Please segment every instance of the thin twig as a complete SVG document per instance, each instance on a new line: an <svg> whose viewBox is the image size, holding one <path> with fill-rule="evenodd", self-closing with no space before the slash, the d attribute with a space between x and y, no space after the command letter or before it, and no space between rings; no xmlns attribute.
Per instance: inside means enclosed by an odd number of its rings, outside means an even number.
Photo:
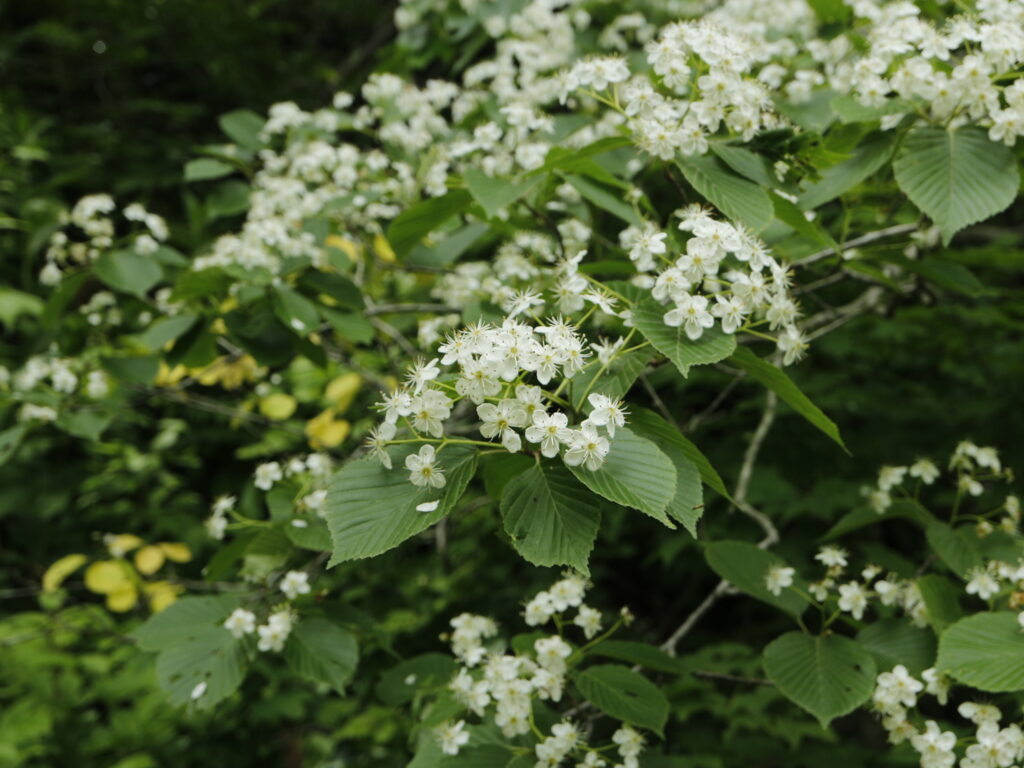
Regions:
<svg viewBox="0 0 1024 768"><path fill-rule="evenodd" d="M692 433L697 429L702 421L718 409L738 383L746 376L746 371L739 371L734 376L730 382L721 390L709 406L700 413L692 417L686 424L685 433Z"/></svg>
<svg viewBox="0 0 1024 768"><path fill-rule="evenodd" d="M405 303L401 304L377 304L366 308L363 313L367 316L373 316L382 314L403 313L428 312L449 313L460 312L458 308L443 304L435 303Z"/></svg>
<svg viewBox="0 0 1024 768"><path fill-rule="evenodd" d="M810 255L793 263L792 266L799 267L809 265L840 252L892 236L909 233L918 229L918 225L914 223L896 225L868 233L843 244L838 252L833 248L828 248Z"/></svg>
<svg viewBox="0 0 1024 768"><path fill-rule="evenodd" d="M377 317L369 316L369 322L376 328L396 342L402 349L405 353L414 359L421 356L419 351L415 348L401 332L389 323Z"/></svg>

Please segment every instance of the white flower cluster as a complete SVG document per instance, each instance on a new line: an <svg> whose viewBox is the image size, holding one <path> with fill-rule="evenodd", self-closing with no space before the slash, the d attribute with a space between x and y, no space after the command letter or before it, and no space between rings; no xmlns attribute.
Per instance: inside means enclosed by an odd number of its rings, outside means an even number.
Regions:
<svg viewBox="0 0 1024 768"><path fill-rule="evenodd" d="M535 327L509 317L499 326L477 324L450 334L438 350L442 357L416 364L408 373L406 386L386 396L378 406L385 420L372 431L367 441L375 456L389 469L393 464L387 448L395 439L400 418L416 438L411 441L431 439L445 443L445 422L462 399L474 404L483 438L500 441L505 449L514 453L523 449L523 439L538 446L542 455L552 459L560 454L568 466L583 466L592 471L600 467L611 449L609 439L625 422L626 413L621 402L596 393L589 395L590 415L575 428L570 428L568 415L550 405L560 400L542 387L560 379L563 383L584 368L590 353L586 342L573 326L557 318ZM443 469L437 462L438 448L429 442L405 460L412 484L440 488L447 484ZM440 366L457 368L453 386L442 381ZM535 378L541 386L523 383L527 377Z"/></svg>
<svg viewBox="0 0 1024 768"><path fill-rule="evenodd" d="M824 63L832 88L853 94L862 105L894 110L883 118L883 126L893 126L917 106L935 123L957 126L969 122L988 126L990 139L1012 146L1024 132L1024 80L1007 77L1024 59L1024 11L1018 1L978 2L976 15L959 15L948 20L940 28L926 18L916 3L858 0L849 4L861 23L852 33L868 38L869 50L856 55L835 57L853 49L844 35L845 51L834 43L814 46L810 50ZM911 103L905 106L892 102L897 98Z"/></svg>
<svg viewBox="0 0 1024 768"><path fill-rule="evenodd" d="M490 618L464 613L452 619L451 648L462 665L449 684L458 701L477 717L485 717L493 711L494 722L508 738L530 733L531 729L531 703L533 698L554 703L561 701L573 648L560 634L536 639L530 653L508 653L501 642L492 640L498 635L498 626ZM577 573L567 573L548 589L537 594L525 606L525 621L532 628L556 620L560 626L574 625L581 628L585 638L592 639L601 628L601 612L582 604L588 584ZM563 721L553 726L550 735L540 738L535 746L536 766L554 768L574 754L582 768L602 768L608 764L600 751L588 747L579 728L573 722ZM622 768L637 768L644 737L624 724L614 732L612 741L622 759ZM434 732L444 754L455 755L471 739L464 720L442 724ZM577 611L571 623L565 615L571 608Z"/></svg>
<svg viewBox="0 0 1024 768"><path fill-rule="evenodd" d="M82 359L62 358L50 354L31 356L4 384L9 384L14 392L26 392L44 387L64 396L73 395L81 389L88 398L97 399L105 397L110 391L110 383L107 374L101 370L81 371L84 366ZM84 388L81 387L83 374L85 379Z"/></svg>
<svg viewBox="0 0 1024 768"><path fill-rule="evenodd" d="M952 768L957 762L957 735L951 730L944 731L935 720L926 720L921 727L913 721L918 719L912 711L918 704L921 691L936 697L940 705L947 705L950 681L939 674L933 668L922 671L922 681L913 677L902 664L878 676L872 701L893 744L908 741L919 754L921 768ZM1000 728L1002 714L998 708L990 704L964 702L958 706L958 715L975 724L976 730L972 743L967 746L959 762L960 768L1012 768L1024 755L1024 733L1016 723Z"/></svg>
<svg viewBox="0 0 1024 768"><path fill-rule="evenodd" d="M241 608L235 609L225 621L223 625L234 637L240 639L255 632L258 636L257 647L262 652L281 652L294 626L295 618L290 609L286 607L276 610L269 614L265 623L257 627L256 620L256 615L251 611Z"/></svg>
<svg viewBox="0 0 1024 768"><path fill-rule="evenodd" d="M46 262L38 277L43 285L52 286L60 283L66 269L91 263L115 244L116 228L113 216L117 207L112 197L106 194L95 194L81 198L68 214L64 214L58 222L60 226L50 237L45 254ZM134 232L131 246L136 253L146 255L154 253L169 236L169 230L163 218L147 211L140 203L133 203L122 209L122 215ZM140 233L138 224L144 229Z"/></svg>
<svg viewBox="0 0 1024 768"><path fill-rule="evenodd" d="M731 334L747 327L766 325L771 331L778 330L776 344L787 366L801 357L808 344L795 323L801 312L789 292L790 278L788 270L771 255L764 244L741 226L715 219L710 210L694 204L679 211L679 230L689 235L683 253L672 261L666 254L665 235L649 224L643 229L632 227L620 234L620 240L643 277L641 284L651 287L653 298L670 307L663 317L667 325L682 328L690 340L696 340L717 323L723 332ZM668 265L655 273L656 257Z"/></svg>
<svg viewBox="0 0 1024 768"><path fill-rule="evenodd" d="M670 160L680 153L684 155L703 154L708 151L708 139L725 127L727 134L750 140L764 127L779 125L779 120L770 112L769 90L750 74L758 48L750 41L710 21L673 23L663 28L656 39L645 44L647 61L657 78L660 90L646 74L633 76L624 58L614 57L587 59L575 63L563 79L563 102L571 92L580 91L596 95L628 119L635 143L645 151L664 160ZM610 97L604 94L611 87Z"/></svg>

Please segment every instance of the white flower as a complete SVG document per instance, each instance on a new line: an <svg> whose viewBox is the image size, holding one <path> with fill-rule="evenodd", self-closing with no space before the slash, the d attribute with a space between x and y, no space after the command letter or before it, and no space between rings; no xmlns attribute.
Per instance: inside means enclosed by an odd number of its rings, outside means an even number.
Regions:
<svg viewBox="0 0 1024 768"><path fill-rule="evenodd" d="M242 608L238 608L226 619L223 625L236 638L240 638L247 634L253 633L256 629L255 620L255 615L251 612Z"/></svg>
<svg viewBox="0 0 1024 768"><path fill-rule="evenodd" d="M613 733L612 739L613 743L617 745L619 754L627 765L631 764L635 766L638 758L644 746L644 740L642 735L628 725L624 725Z"/></svg>
<svg viewBox="0 0 1024 768"><path fill-rule="evenodd" d="M565 660L572 652L572 648L560 637L556 635L536 640L534 644L534 648L537 655L537 663L543 668L556 675L564 675L566 668Z"/></svg>
<svg viewBox="0 0 1024 768"><path fill-rule="evenodd" d="M269 616L266 624L257 627L258 640L257 647L262 652L279 652L283 649L292 628L292 620L291 613L285 609L274 613Z"/></svg>
<svg viewBox="0 0 1024 768"><path fill-rule="evenodd" d="M380 461L382 465L388 469L392 469L392 461L390 456L387 451L387 446L388 442L395 438L396 428L394 424L385 421L370 430L365 442L371 453L374 456Z"/></svg>
<svg viewBox="0 0 1024 768"><path fill-rule="evenodd" d="M909 738L912 746L922 757L921 765L927 768L951 768L955 761L954 749L957 739L956 735L951 731L941 732L936 721L928 720L926 724L926 730Z"/></svg>
<svg viewBox="0 0 1024 768"><path fill-rule="evenodd" d="M275 483L283 478L283 472L279 462L269 462L259 465L256 469L254 479L254 483L257 488L264 491L269 491Z"/></svg>
<svg viewBox="0 0 1024 768"><path fill-rule="evenodd" d="M792 585L795 569L791 567L777 565L773 565L769 569L765 577L765 583L767 588L773 595L777 596L781 595L783 589Z"/></svg>
<svg viewBox="0 0 1024 768"><path fill-rule="evenodd" d="M867 594L862 585L858 582L848 582L850 583L840 585L838 589L840 596L838 603L840 610L851 613L856 620L861 619L868 603L867 598Z"/></svg>
<svg viewBox="0 0 1024 768"><path fill-rule="evenodd" d="M714 327L714 317L707 309L708 301L706 297L699 295L684 294L676 299L676 307L665 314L663 320L666 325L673 327L682 326L688 338L695 341L702 335L704 330Z"/></svg>
<svg viewBox="0 0 1024 768"><path fill-rule="evenodd" d="M528 626L537 626L547 623L556 612L550 594L546 591L542 591L535 596L531 601L527 603L525 610L525 621Z"/></svg>
<svg viewBox="0 0 1024 768"><path fill-rule="evenodd" d="M410 482L417 486L427 486L437 488L443 488L446 482L442 469L436 465L434 445L427 444L422 446L417 454L411 454L405 458L405 466L410 472Z"/></svg>
<svg viewBox="0 0 1024 768"><path fill-rule="evenodd" d="M1000 588L999 583L988 571L982 568L974 568L968 573L969 579L965 589L968 594L974 594L983 600L987 600L998 593Z"/></svg>
<svg viewBox="0 0 1024 768"><path fill-rule="evenodd" d="M585 637L589 640L596 636L601 628L601 615L600 611L585 605L580 605L577 616L573 620L574 624L582 628Z"/></svg>
<svg viewBox="0 0 1024 768"><path fill-rule="evenodd" d="M562 458L567 466L577 466L584 465L589 471L595 471L601 466L610 450L610 444L607 438L599 435L595 426L584 422L578 431L573 431L569 443L569 448Z"/></svg>
<svg viewBox="0 0 1024 768"><path fill-rule="evenodd" d="M443 754L451 756L457 755L462 747L468 743L470 736L468 732L464 730L466 721L460 720L454 723L447 722L438 727L435 731L435 733Z"/></svg>
<svg viewBox="0 0 1024 768"><path fill-rule="evenodd" d="M842 549L836 546L826 545L821 548L815 558L817 560L827 567L844 567L847 565L846 552Z"/></svg>
<svg viewBox="0 0 1024 768"><path fill-rule="evenodd" d="M484 403L477 406L477 414L481 421L480 434L487 438L500 437L503 445L509 452L515 453L521 449L521 439L519 435L512 427L523 427L526 422L526 415L525 410L517 400L504 399L496 405L492 403Z"/></svg>
<svg viewBox="0 0 1024 768"><path fill-rule="evenodd" d="M922 678L925 682L925 689L927 693L935 696L940 704L944 706L948 703L948 694L951 682L949 678L941 674L934 668L930 668L922 671Z"/></svg>
<svg viewBox="0 0 1024 768"><path fill-rule="evenodd" d="M614 400L605 395L597 393L592 393L587 397L592 409L585 422L598 426L605 426L609 436L614 437L616 429L625 425L627 413L621 400Z"/></svg>
<svg viewBox="0 0 1024 768"><path fill-rule="evenodd" d="M526 439L532 443L540 443L542 456L550 458L558 455L561 445L568 443L572 437L573 431L567 428L568 418L564 413L558 412L547 414L541 411L535 411L532 418L533 424L525 430Z"/></svg>
<svg viewBox="0 0 1024 768"><path fill-rule="evenodd" d="M938 468L933 462L928 459L919 459L910 466L908 472L910 476L921 480L924 484L929 485L933 483L938 477L940 473Z"/></svg>
<svg viewBox="0 0 1024 768"><path fill-rule="evenodd" d="M280 581L279 588L289 599L293 600L302 594L308 594L311 588L308 582L308 573L304 571L288 571Z"/></svg>
<svg viewBox="0 0 1024 768"><path fill-rule="evenodd" d="M878 488L884 492L888 492L902 483L907 471L907 467L899 466L884 466L879 470Z"/></svg>

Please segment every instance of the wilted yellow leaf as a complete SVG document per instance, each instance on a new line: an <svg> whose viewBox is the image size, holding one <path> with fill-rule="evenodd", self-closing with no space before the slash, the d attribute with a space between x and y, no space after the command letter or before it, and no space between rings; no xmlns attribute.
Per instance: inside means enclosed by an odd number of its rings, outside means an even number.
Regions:
<svg viewBox="0 0 1024 768"><path fill-rule="evenodd" d="M137 548L143 544L142 538L132 534L118 534L105 536L104 541L111 555L115 557L121 557Z"/></svg>
<svg viewBox="0 0 1024 768"><path fill-rule="evenodd" d="M87 562L87 557L82 554L70 554L54 562L45 572L42 579L43 592L52 592L58 589L66 578Z"/></svg>
<svg viewBox="0 0 1024 768"><path fill-rule="evenodd" d="M397 260L396 255L386 237L382 234L376 234L374 241L374 248L379 258L383 261L392 263Z"/></svg>
<svg viewBox="0 0 1024 768"><path fill-rule="evenodd" d="M98 594L112 594L127 587L133 587L126 564L121 561L108 560L93 562L86 570L84 579L87 589Z"/></svg>
<svg viewBox="0 0 1024 768"><path fill-rule="evenodd" d="M361 249L358 243L342 237L338 235L329 235L325 241L325 245L329 247L333 247L345 253L352 262L358 261Z"/></svg>
<svg viewBox="0 0 1024 768"><path fill-rule="evenodd" d="M297 405L295 398L288 394L284 393L276 393L267 396L261 399L259 405L259 409L262 414L268 418L274 420L283 420L288 418L295 412Z"/></svg>
<svg viewBox="0 0 1024 768"><path fill-rule="evenodd" d="M351 372L340 375L328 383L325 393L327 399L331 404L337 414L343 414L351 405L362 384L362 378L359 374Z"/></svg>
<svg viewBox="0 0 1024 768"><path fill-rule="evenodd" d="M249 355L243 355L235 360L231 360L226 356L219 357L207 366L195 372L197 381L204 386L211 386L219 384L225 389L236 389L248 380L253 380L255 372L258 366L254 358Z"/></svg>
<svg viewBox="0 0 1024 768"><path fill-rule="evenodd" d="M166 387L173 386L186 376L188 372L187 368L183 365L176 365L173 369L168 367L166 363L161 361L153 384L158 387Z"/></svg>
<svg viewBox="0 0 1024 768"><path fill-rule="evenodd" d="M137 551L134 558L136 569L141 573L145 575L151 575L160 569L164 563L165 559L165 555L161 548L157 546L150 545L142 548Z"/></svg>
<svg viewBox="0 0 1024 768"><path fill-rule="evenodd" d="M174 562L183 563L191 561L192 554L188 546L182 543L172 542L160 542L155 545L160 548L168 559Z"/></svg>
<svg viewBox="0 0 1024 768"><path fill-rule="evenodd" d="M308 422L305 430L310 446L315 450L334 447L343 442L350 432L351 426L347 420L334 420L335 409L329 408Z"/></svg>
<svg viewBox="0 0 1024 768"><path fill-rule="evenodd" d="M136 588L130 583L126 583L124 586L108 594L106 600L106 605L109 610L115 612L125 612L132 609L138 602L138 594Z"/></svg>
<svg viewBox="0 0 1024 768"><path fill-rule="evenodd" d="M178 595L184 591L184 587L165 581L157 581L145 584L144 588L149 601L150 608L153 613L159 613L177 600Z"/></svg>

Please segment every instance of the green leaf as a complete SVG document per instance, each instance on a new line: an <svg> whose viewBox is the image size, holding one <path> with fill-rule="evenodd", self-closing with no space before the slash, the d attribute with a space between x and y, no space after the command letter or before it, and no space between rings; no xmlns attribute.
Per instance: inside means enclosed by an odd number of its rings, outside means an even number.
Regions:
<svg viewBox="0 0 1024 768"><path fill-rule="evenodd" d="M764 230L773 220L773 209L771 199L763 188L747 179L737 175L717 158L710 155L700 156L695 155L679 159L677 164L689 183L727 217L745 224L755 231Z"/></svg>
<svg viewBox="0 0 1024 768"><path fill-rule="evenodd" d="M517 552L532 564L540 566L569 565L586 574L590 573L587 563L600 523L600 510L590 492L580 485L569 471L555 462L545 461L514 477L506 484L502 493L500 506L505 528Z"/></svg>
<svg viewBox="0 0 1024 768"><path fill-rule="evenodd" d="M919 675L924 670L933 666L935 660L936 646L935 635L927 629L915 626L909 619L890 618L881 620L868 625L857 634L857 641L875 657L879 671L887 671L899 664L904 665L912 675Z"/></svg>
<svg viewBox="0 0 1024 768"><path fill-rule="evenodd" d="M274 286L271 296L274 312L280 321L288 328L301 336L305 336L317 330L320 323L320 317L316 304L289 287L282 285Z"/></svg>
<svg viewBox="0 0 1024 768"><path fill-rule="evenodd" d="M676 430L672 439L677 444L684 455L696 466L704 484L711 488L724 497L731 500L731 497L718 473L697 446ZM630 422L651 430L651 422L661 422L667 424L661 417L649 410L641 408L632 408Z"/></svg>
<svg viewBox="0 0 1024 768"><path fill-rule="evenodd" d="M259 135L265 122L261 116L250 110L236 110L219 116L218 122L222 130L233 142L246 149L256 151L264 147L264 143Z"/></svg>
<svg viewBox="0 0 1024 768"><path fill-rule="evenodd" d="M403 258L428 234L442 225L449 219L467 208L473 199L468 191L459 189L450 191L442 197L427 199L408 208L400 214L392 221L387 230L387 239L398 258Z"/></svg>
<svg viewBox="0 0 1024 768"><path fill-rule="evenodd" d="M499 211L506 208L526 194L540 181L541 176L526 177L519 180L492 177L475 168L469 168L465 171L464 178L468 191L484 210L488 218L494 218Z"/></svg>
<svg viewBox="0 0 1024 768"><path fill-rule="evenodd" d="M194 315L181 314L157 320L138 337L140 342L151 352L160 352L167 343L175 340L189 330L196 323L197 319Z"/></svg>
<svg viewBox="0 0 1024 768"><path fill-rule="evenodd" d="M742 369L776 394L781 399L845 450L845 446L835 423L830 419L801 392L787 375L775 365L758 357L746 347L738 347L730 358L730 363Z"/></svg>
<svg viewBox="0 0 1024 768"><path fill-rule="evenodd" d="M874 689L876 672L874 658L857 642L839 635L813 636L800 632L790 632L778 638L765 648L763 662L766 674L786 697L817 718L824 728L835 718L850 712L869 699Z"/></svg>
<svg viewBox="0 0 1024 768"><path fill-rule="evenodd" d="M104 357L101 360L102 365L112 376L121 381L138 384L151 384L158 373L160 360L159 355Z"/></svg>
<svg viewBox="0 0 1024 768"><path fill-rule="evenodd" d="M888 520L897 519L907 519L922 525L926 524L930 518L921 511L917 506L905 501L897 500L881 515L869 506L862 506L846 514L838 521L821 537L821 541L833 540L853 531Z"/></svg>
<svg viewBox="0 0 1024 768"><path fill-rule="evenodd" d="M594 472L583 467L570 467L570 471L585 485L600 496L622 505L639 510L670 527L674 527L664 512L675 495L676 471L672 461L650 441L640 437L627 428L619 428L614 438L610 438L610 450L603 465Z"/></svg>
<svg viewBox="0 0 1024 768"><path fill-rule="evenodd" d="M207 180L223 177L235 172L236 168L231 164L211 158L200 158L189 161L185 166L184 177L187 182Z"/></svg>
<svg viewBox="0 0 1024 768"><path fill-rule="evenodd" d="M736 340L734 336L721 331L719 325L707 330L695 341L690 340L681 327L670 327L665 324L663 318L667 309L652 299L646 298L633 305L632 318L636 327L655 348L674 363L684 377L688 375L691 366L717 362L731 355L736 350Z"/></svg>
<svg viewBox="0 0 1024 768"><path fill-rule="evenodd" d="M669 655L655 646L646 643L625 641L606 640L596 645L589 651L587 655L600 656L638 665L656 671L674 674L680 674L688 671L687 665L682 661Z"/></svg>
<svg viewBox="0 0 1024 768"><path fill-rule="evenodd" d="M28 425L24 423L20 423L0 432L0 467L12 458L28 430Z"/></svg>
<svg viewBox="0 0 1024 768"><path fill-rule="evenodd" d="M574 375L570 381L570 398L577 411L583 407L589 394L597 393L606 395L613 399L620 399L625 396L653 356L649 350L641 349L617 356L602 373L600 364L591 365Z"/></svg>
<svg viewBox="0 0 1024 768"><path fill-rule="evenodd" d="M821 173L821 179L807 187L798 200L799 207L808 210L816 208L840 196L853 187L874 175L888 162L894 149L895 136L891 132L880 132L859 144L852 158L841 163L824 169Z"/></svg>
<svg viewBox="0 0 1024 768"><path fill-rule="evenodd" d="M413 700L418 693L440 688L447 685L457 670L457 664L451 654L427 653L403 661L382 673L375 689L375 693L382 703L392 707L400 706Z"/></svg>
<svg viewBox="0 0 1024 768"><path fill-rule="evenodd" d="M705 556L710 567L721 577L743 592L778 608L795 617L800 616L808 604L800 595L789 589L784 589L777 597L766 588L765 579L772 566L786 566L786 562L776 555L747 542L725 540L710 543L705 548ZM802 591L806 591L806 584L798 577L794 576L793 586Z"/></svg>
<svg viewBox="0 0 1024 768"><path fill-rule="evenodd" d="M610 213L629 224L643 226L643 220L630 205L603 187L589 180L577 175L568 174L562 177L579 192L582 197L598 207Z"/></svg>
<svg viewBox="0 0 1024 768"><path fill-rule="evenodd" d="M954 234L967 226L986 219L1004 210L1014 201L1020 186L1020 178L1013 150L1003 144L991 141L984 130L975 126L966 126L954 131L936 127L917 128L907 135L893 164L897 184L916 206L937 224L947 245Z"/></svg>
<svg viewBox="0 0 1024 768"><path fill-rule="evenodd" d="M301 521L297 519L285 526L284 531L288 539L298 547L315 551L331 551L332 542L329 530L324 522L318 519L301 520L306 526L297 526L293 523Z"/></svg>
<svg viewBox="0 0 1024 768"><path fill-rule="evenodd" d="M18 318L23 315L38 316L43 312L44 302L37 296L10 288L0 286L0 322L8 330L13 328Z"/></svg>
<svg viewBox="0 0 1024 768"><path fill-rule="evenodd" d="M921 276L933 283L944 288L973 297L978 297L985 293L986 287L969 269L961 264L931 256L921 259L908 259L901 256L887 255L885 259Z"/></svg>
<svg viewBox="0 0 1024 768"><path fill-rule="evenodd" d="M967 617L948 627L941 635L936 666L939 671L948 674L962 683L986 692L1024 691L1024 634L1014 612L1001 611L979 613Z"/></svg>
<svg viewBox="0 0 1024 768"><path fill-rule="evenodd" d="M342 338L357 344L367 344L373 340L375 333L375 328L362 314L341 312L331 308L320 307L319 311L338 334Z"/></svg>
<svg viewBox="0 0 1024 768"><path fill-rule="evenodd" d="M97 441L105 429L109 426L113 419L113 415L93 409L70 412L66 411L60 413L56 424L72 435L86 440Z"/></svg>
<svg viewBox="0 0 1024 768"><path fill-rule="evenodd" d="M247 183L237 180L227 180L215 186L206 199L205 206L207 219L211 221L221 217L239 214L249 209L251 187Z"/></svg>
<svg viewBox="0 0 1024 768"><path fill-rule="evenodd" d="M669 702L661 690L646 678L624 666L614 665L599 665L589 667L574 677L574 681L581 694L600 711L616 719L661 734L666 723L669 711Z"/></svg>
<svg viewBox="0 0 1024 768"><path fill-rule="evenodd" d="M340 693L344 693L344 689L355 670L358 658L358 650L355 638L346 630L322 617L301 618L290 633L283 651L284 657L290 668L300 676L312 681L326 683Z"/></svg>
<svg viewBox="0 0 1024 768"><path fill-rule="evenodd" d="M912 111L913 107L910 103L901 99L889 99L882 107L868 107L861 104L853 94L843 94L832 99L830 105L840 119L842 123L846 124L858 122L873 122L879 120L884 116Z"/></svg>
<svg viewBox="0 0 1024 768"><path fill-rule="evenodd" d="M769 160L763 156L743 147L713 141L710 145L711 151L733 170L756 184L769 189L779 186L780 183Z"/></svg>
<svg viewBox="0 0 1024 768"><path fill-rule="evenodd" d="M171 604L163 611L152 616L128 635L145 651L158 651L174 646L192 633L195 628L218 627L238 605L240 597L236 595L218 595L218 596L184 597ZM225 629L225 634L231 635Z"/></svg>
<svg viewBox="0 0 1024 768"><path fill-rule="evenodd" d="M938 521L931 521L926 527L925 532L928 543L945 564L955 573L963 579L971 569L982 566L982 559L981 554L978 550L976 542L959 530L955 530L945 523Z"/></svg>
<svg viewBox="0 0 1024 768"><path fill-rule="evenodd" d="M202 710L209 709L235 691L244 679L247 663L244 643L222 627L194 627L175 644L162 650L157 657L155 668L157 681L166 692L172 704L179 706L192 702L196 708ZM198 698L192 698L199 692L201 683L205 686Z"/></svg>
<svg viewBox="0 0 1024 768"><path fill-rule="evenodd" d="M703 496L701 482L701 473L689 456L692 444L682 436L676 428L652 412L640 409L630 415L630 427L642 437L651 440L672 462L676 470L676 492L666 511L669 517L681 523L692 536L696 539L696 524L703 512Z"/></svg>
<svg viewBox="0 0 1024 768"><path fill-rule="evenodd" d="M94 267L95 274L105 283L116 290L144 297L148 290L158 283L162 276L162 271L157 263L150 258L128 250L107 251L101 255Z"/></svg>
<svg viewBox="0 0 1024 768"><path fill-rule="evenodd" d="M387 470L376 458L369 456L350 462L334 475L329 488L327 504L327 519L333 542L333 551L330 566L344 561L375 556L392 548L442 519L457 502L475 471L477 451L463 446L446 447L439 459L439 466L445 471L446 485L440 489L413 486L404 465L405 457L414 452L410 445L392 447L389 451L395 469ZM426 512L417 511L416 506L432 501L440 502L435 510Z"/></svg>
<svg viewBox="0 0 1024 768"><path fill-rule="evenodd" d="M770 196L772 200L776 218L801 235L818 243L819 245L839 251L841 247L819 224L806 218L803 211L795 204L771 191Z"/></svg>
<svg viewBox="0 0 1024 768"><path fill-rule="evenodd" d="M937 633L941 633L946 627L960 619L964 613L959 601L963 588L946 577L938 574L927 574L916 579L916 584L924 602L929 623Z"/></svg>

